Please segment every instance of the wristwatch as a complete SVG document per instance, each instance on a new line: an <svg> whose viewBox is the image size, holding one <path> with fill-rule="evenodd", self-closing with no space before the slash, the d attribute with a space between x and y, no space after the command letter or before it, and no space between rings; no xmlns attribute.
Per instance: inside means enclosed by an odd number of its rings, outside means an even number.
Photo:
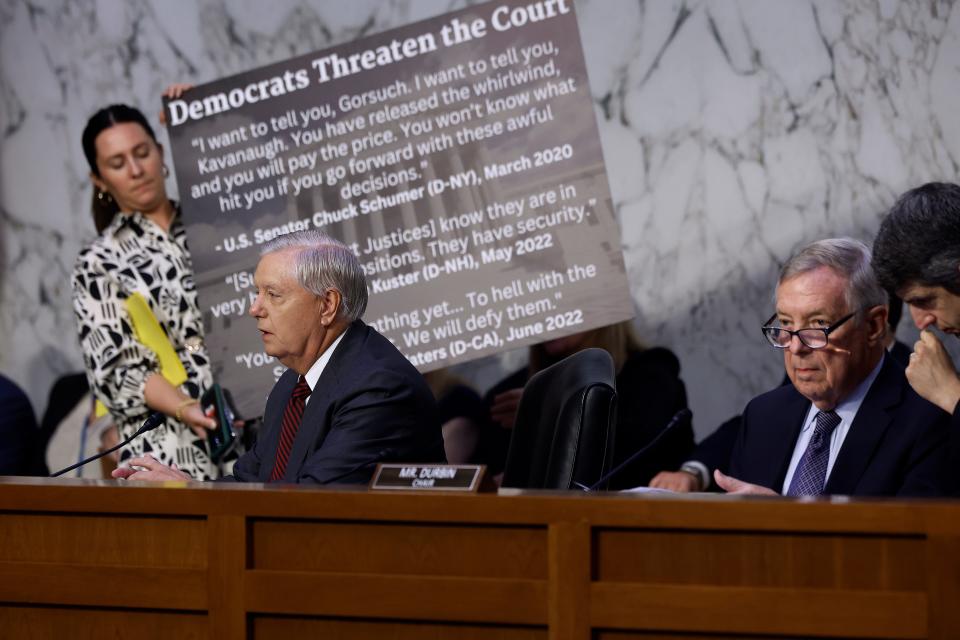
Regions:
<svg viewBox="0 0 960 640"><path fill-rule="evenodd" d="M709 485L709 481L707 469L700 463L691 461L681 464L680 471L693 476L696 481L697 485L694 490L697 491L704 491Z"/></svg>

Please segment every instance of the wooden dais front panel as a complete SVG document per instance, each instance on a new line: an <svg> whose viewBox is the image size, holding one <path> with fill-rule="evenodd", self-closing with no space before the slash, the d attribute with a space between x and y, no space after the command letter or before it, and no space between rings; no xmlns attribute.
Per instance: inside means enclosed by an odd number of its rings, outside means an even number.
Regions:
<svg viewBox="0 0 960 640"><path fill-rule="evenodd" d="M661 498L528 492L515 495L429 495L283 487L203 485L186 482L154 487L69 480L36 481L0 479L0 637L25 638L102 637L426 639L578 640L774 638L960 638L960 506L951 502L919 503Z"/></svg>
<svg viewBox="0 0 960 640"><path fill-rule="evenodd" d="M302 614L472 621L546 625L547 527L471 526L432 523L348 522L255 519L251 522L247 609Z"/></svg>
<svg viewBox="0 0 960 640"><path fill-rule="evenodd" d="M878 638L923 638L927 636L926 566L922 563L924 540L919 536L856 534L811 535L786 532L724 532L600 529L594 533L594 626L699 631L711 631L719 623L724 629L751 634L793 633Z"/></svg>

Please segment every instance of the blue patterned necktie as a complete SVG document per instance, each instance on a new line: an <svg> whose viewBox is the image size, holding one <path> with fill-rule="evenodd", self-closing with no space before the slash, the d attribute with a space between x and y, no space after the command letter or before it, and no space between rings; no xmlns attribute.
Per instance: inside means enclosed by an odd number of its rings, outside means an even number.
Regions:
<svg viewBox="0 0 960 640"><path fill-rule="evenodd" d="M797 466L786 495L791 496L820 495L824 488L830 452L830 438L833 431L841 422L841 418L833 411L827 412L818 412L815 418L816 424L814 432Z"/></svg>

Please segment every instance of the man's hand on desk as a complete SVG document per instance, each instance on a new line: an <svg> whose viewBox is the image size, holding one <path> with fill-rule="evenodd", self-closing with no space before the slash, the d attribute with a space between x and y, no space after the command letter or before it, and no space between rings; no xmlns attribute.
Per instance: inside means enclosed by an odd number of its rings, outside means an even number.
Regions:
<svg viewBox="0 0 960 640"><path fill-rule="evenodd" d="M682 471L670 472L664 471L659 473L650 481L649 486L653 488L661 489L678 492L694 492L700 490L700 482L698 478L690 473Z"/></svg>
<svg viewBox="0 0 960 640"><path fill-rule="evenodd" d="M132 458L128 462L129 466L115 469L111 474L112 478L137 481L149 481L192 480L192 477L177 468L175 464L171 467L164 465L148 454L144 456Z"/></svg>
<svg viewBox="0 0 960 640"><path fill-rule="evenodd" d="M714 470L714 478L717 484L725 491L730 494L747 495L780 495L769 488L744 482L738 479L728 476L718 470Z"/></svg>

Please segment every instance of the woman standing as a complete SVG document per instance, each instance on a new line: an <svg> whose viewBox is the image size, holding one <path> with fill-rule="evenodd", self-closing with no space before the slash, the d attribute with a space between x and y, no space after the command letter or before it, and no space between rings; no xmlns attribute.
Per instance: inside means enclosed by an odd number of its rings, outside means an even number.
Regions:
<svg viewBox="0 0 960 640"><path fill-rule="evenodd" d="M164 464L175 465L196 479L213 479L220 474L207 452L206 432L217 424L203 413L196 399L213 384L210 363L203 344L203 329L188 247L178 207L167 197L164 180L167 173L160 144L142 112L126 105L112 105L97 112L89 120L81 138L94 189L92 212L99 237L80 252L73 274L73 299L87 376L95 395L111 411L124 439L133 433L153 410L167 415L165 423L125 446L120 460L149 453ZM124 303L137 292L145 300L182 365L187 380L175 387L161 374L160 359L154 350L140 342Z"/></svg>

